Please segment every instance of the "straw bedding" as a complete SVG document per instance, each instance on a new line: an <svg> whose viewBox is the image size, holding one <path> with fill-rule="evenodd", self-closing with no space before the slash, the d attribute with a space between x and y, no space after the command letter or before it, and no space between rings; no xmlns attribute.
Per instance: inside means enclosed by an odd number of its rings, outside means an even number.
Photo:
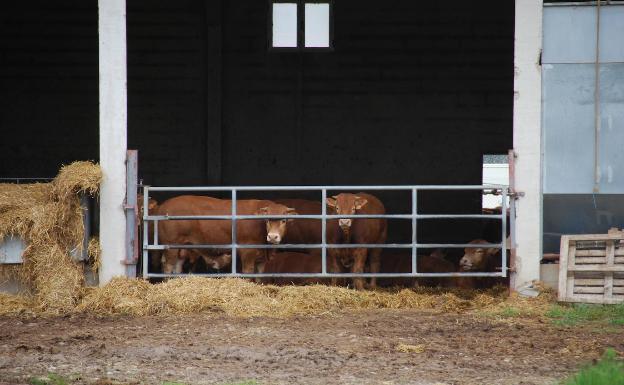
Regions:
<svg viewBox="0 0 624 385"><path fill-rule="evenodd" d="M143 280L121 278L115 279L102 288L91 289L76 308L75 312L103 315L125 314L138 316L168 314L183 314L206 312L241 317L287 317L297 315L328 314L343 311L354 311L370 309L416 309L452 312L489 309L494 310L499 306L504 306L509 300L506 289L500 287L484 291L455 290L427 288L368 291L357 291L345 288L320 285L304 286L281 286L260 285L247 280L231 278L215 279L199 277L189 277L170 280L159 284L150 284ZM550 303L549 296L526 300L523 306L530 307L535 304ZM519 306L519 299L514 299L514 305Z"/></svg>
<svg viewBox="0 0 624 385"><path fill-rule="evenodd" d="M116 315L127 315L136 316L188 314L202 312L239 317L275 317L280 318L298 315L314 315L374 309L416 309L443 312L455 312L476 311L495 314L508 307L522 309L528 316L542 316L554 298L548 293L543 293L537 298L526 299L515 296L508 297L506 289L500 287L484 291L453 290L428 288L367 291L357 291L345 288L319 285L307 286L274 286L257 284L245 279L188 277L170 280L157 284L151 284L141 279L116 278L102 288L84 288L84 295L75 307L66 313L84 313L103 316ZM0 295L0 315L37 315L46 314L35 301L15 296Z"/></svg>

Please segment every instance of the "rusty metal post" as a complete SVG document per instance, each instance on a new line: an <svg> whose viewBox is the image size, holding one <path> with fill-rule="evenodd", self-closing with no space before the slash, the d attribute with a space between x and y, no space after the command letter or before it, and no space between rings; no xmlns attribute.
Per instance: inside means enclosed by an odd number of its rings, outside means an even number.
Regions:
<svg viewBox="0 0 624 385"><path fill-rule="evenodd" d="M509 219L510 233L509 237L510 241L508 246L510 250L509 259L509 270L510 274L509 279L510 284L509 285L510 292L515 291L516 269L516 254L515 231L515 216L516 218L515 206L516 193L515 186L515 151L511 148L508 152L508 154L509 189L508 189L510 201L509 202ZM503 237L505 237L505 244L506 242L506 229L504 229ZM505 195L503 199L507 198Z"/></svg>
<svg viewBox="0 0 624 385"><path fill-rule="evenodd" d="M137 197L138 171L138 150L127 150L126 169L126 201L125 205L126 215L126 254L124 262L126 266L126 277L136 277L136 265L138 261L138 252L139 248L138 244Z"/></svg>

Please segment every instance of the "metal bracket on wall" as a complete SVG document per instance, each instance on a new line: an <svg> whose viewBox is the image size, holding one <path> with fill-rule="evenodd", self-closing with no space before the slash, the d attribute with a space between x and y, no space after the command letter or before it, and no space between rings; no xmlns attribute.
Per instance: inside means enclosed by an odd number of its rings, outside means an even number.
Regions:
<svg viewBox="0 0 624 385"><path fill-rule="evenodd" d="M510 191L509 193L509 197L514 199L516 200L520 198L525 196L525 192L517 191Z"/></svg>

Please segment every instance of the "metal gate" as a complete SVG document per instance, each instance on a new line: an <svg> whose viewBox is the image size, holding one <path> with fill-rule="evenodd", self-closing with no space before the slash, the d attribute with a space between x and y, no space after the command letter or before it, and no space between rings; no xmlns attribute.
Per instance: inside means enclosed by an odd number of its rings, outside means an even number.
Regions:
<svg viewBox="0 0 624 385"><path fill-rule="evenodd" d="M143 186L143 278L158 277L174 277L182 274L148 273L148 253L152 250L181 249L231 249L232 259L231 272L210 274L192 274L197 276L220 277L242 277L247 278L270 277L317 278L348 277L377 277L381 278L400 277L444 277L461 276L484 277L508 277L506 236L507 218L508 211L510 216L510 242L512 249L514 244L514 194L507 185L417 185L385 186L255 186L233 187L163 187ZM236 236L236 224L238 220L260 219L299 219L317 219L322 221L322 242L318 244L238 244ZM326 239L327 220L336 220L341 218L348 219L366 218L411 219L411 243L357 244L327 244ZM382 248L411 249L411 273L333 273L327 271L327 248L335 249L344 248ZM306 249L321 248L322 268L321 273L262 273L246 274L237 272L237 249ZM468 248L484 247L501 249L501 272L468 272L424 273L417 270L418 248ZM500 243L480 244L452 243L419 243L417 233L418 219L480 219L490 218L500 220L502 237ZM321 214L311 215L237 215L237 192L276 192L278 191L317 191L321 193ZM407 191L411 192L411 214L394 214L372 215L367 214L337 215L327 213L326 199L328 191ZM418 192L426 190L454 191L461 190L480 190L485 194L502 195L501 214L419 214L417 209ZM232 200L232 212L228 215L148 215L148 202L151 192L229 192ZM230 244L159 244L158 235L158 222L170 220L231 220L231 228L232 240ZM151 243L148 235L149 221L154 223Z"/></svg>

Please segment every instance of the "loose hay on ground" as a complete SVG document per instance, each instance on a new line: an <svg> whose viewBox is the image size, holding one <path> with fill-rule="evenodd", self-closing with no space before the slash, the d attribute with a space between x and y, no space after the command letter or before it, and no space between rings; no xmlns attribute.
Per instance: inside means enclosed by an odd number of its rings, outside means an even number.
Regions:
<svg viewBox="0 0 624 385"><path fill-rule="evenodd" d="M25 295L16 295L0 293L0 315L4 316L29 315L34 315L36 312L36 306L31 296Z"/></svg>
<svg viewBox="0 0 624 385"><path fill-rule="evenodd" d="M138 279L117 278L102 288L91 289L80 304L76 307L76 311L104 315L124 314L133 315L182 314L201 312L208 312L243 317L286 317L296 315L320 314L371 309L415 309L457 312L499 306L507 301L506 292L499 290L462 292L458 290L449 292L439 289L409 289L380 291L357 291L345 288L319 285L305 286L286 286L280 287L256 284L246 280L233 278L217 278L189 277L169 280L165 282L153 285Z"/></svg>

